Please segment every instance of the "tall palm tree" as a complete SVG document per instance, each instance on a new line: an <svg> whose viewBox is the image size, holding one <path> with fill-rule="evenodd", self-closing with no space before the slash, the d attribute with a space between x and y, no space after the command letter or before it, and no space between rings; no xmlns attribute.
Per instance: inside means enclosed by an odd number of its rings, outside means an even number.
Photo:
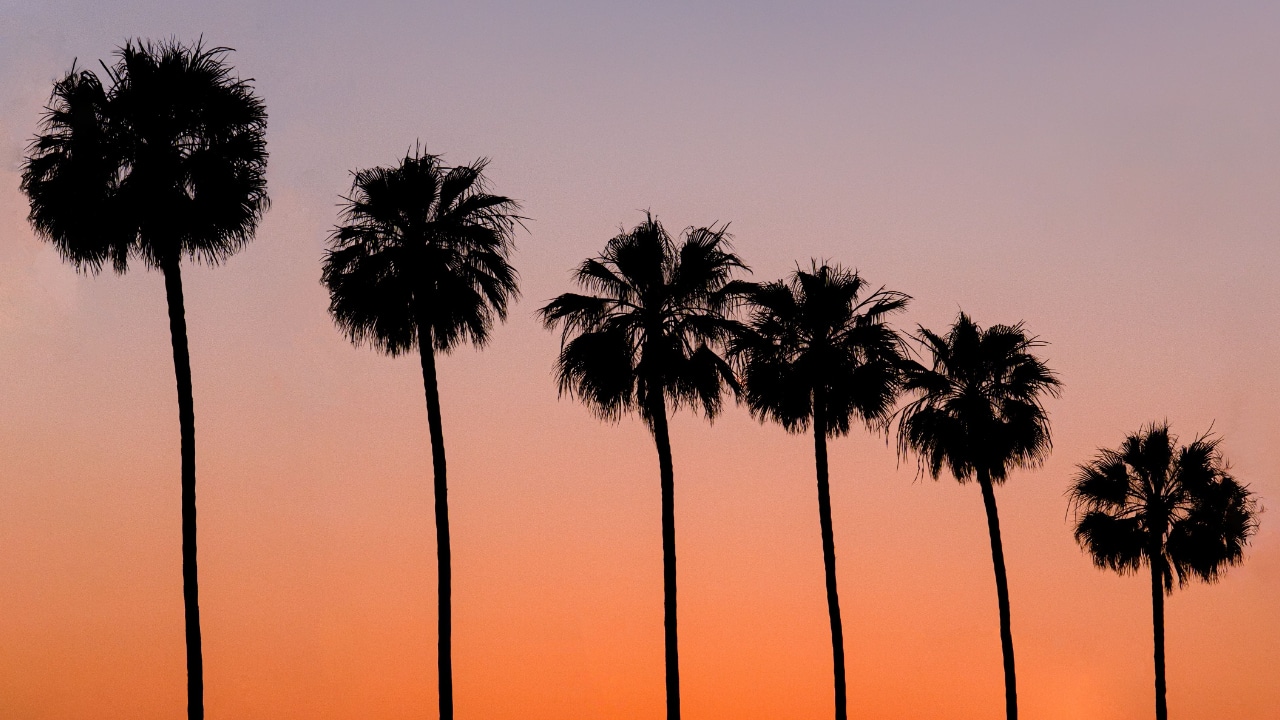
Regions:
<svg viewBox="0 0 1280 720"><path fill-rule="evenodd" d="M937 480L945 467L962 484L976 479L984 500L997 588L1005 682L1006 713L1008 720L1017 719L1016 679L1010 617L1009 594L994 486L1004 482L1012 469L1038 466L1051 450L1050 424L1042 403L1045 395L1057 397L1061 384L1052 371L1032 351L1044 344L1026 333L1022 324L979 327L963 312L945 336L920 327L918 339L931 356L931 366L908 362L903 390L916 396L900 413L898 444L900 456L914 450L919 455L920 467Z"/></svg>
<svg viewBox="0 0 1280 720"><path fill-rule="evenodd" d="M751 318L731 342L730 355L742 366L742 381L747 404L755 418L779 422L787 431L799 433L813 427L821 534L832 641L836 720L847 719L844 647L837 586L826 439L848 434L855 418L873 430L886 429L901 385L900 370L905 360L901 336L887 324L888 316L906 308L909 296L882 288L868 294L866 281L857 272L813 261L808 272L797 269L787 280L749 286L745 294Z"/></svg>
<svg viewBox="0 0 1280 720"><path fill-rule="evenodd" d="M521 222L515 200L488 192L483 158L469 165L446 167L438 156L413 150L396 167L358 170L323 262L322 280L330 292L330 312L339 327L355 345L368 344L392 357L417 349L422 369L434 473L434 501L438 570L438 671L440 719L450 720L454 715L451 644L451 559L445 455L435 353L447 353L467 341L478 348L487 344L495 320L505 320L508 306L518 295L517 273L509 263L515 229Z"/></svg>
<svg viewBox="0 0 1280 720"><path fill-rule="evenodd" d="M715 349L728 339L735 323L729 316L734 295L730 282L735 271L746 267L731 249L725 227L689 228L677 244L654 217L648 213L644 222L610 240L600 256L584 261L574 274L577 283L591 294L563 293L539 311L548 328L562 327L562 346L556 369L560 391L580 399L604 420L617 421L624 413L637 412L649 427L657 446L661 489L667 719L680 718L674 505L674 476L667 412L683 407L700 408L709 420L719 412L726 388L739 388L731 368Z"/></svg>
<svg viewBox="0 0 1280 720"><path fill-rule="evenodd" d="M1076 516L1075 538L1098 567L1126 574L1149 566L1153 616L1156 719L1167 719L1164 632L1164 595L1172 593L1175 573L1180 587L1197 578L1212 584L1230 567L1242 562L1244 547L1257 527L1257 504L1251 492L1231 475L1218 447L1221 440L1207 434L1196 437L1190 444L1179 446L1167 423L1153 423L1126 437L1118 449L1102 449L1093 461L1081 466L1068 494Z"/></svg>
<svg viewBox="0 0 1280 720"><path fill-rule="evenodd" d="M200 43L130 41L117 51L115 64L104 66L105 78L75 67L58 82L24 166L21 187L30 199L30 221L39 236L50 242L76 269L96 274L109 260L118 273L125 273L132 258L162 272L165 283L177 387L181 443L182 556L189 719L203 719L203 672L197 574L195 442L192 384L180 264L184 258L217 266L251 241L268 203L266 188L265 108L249 81L235 77L226 61L228 48L206 48Z"/></svg>

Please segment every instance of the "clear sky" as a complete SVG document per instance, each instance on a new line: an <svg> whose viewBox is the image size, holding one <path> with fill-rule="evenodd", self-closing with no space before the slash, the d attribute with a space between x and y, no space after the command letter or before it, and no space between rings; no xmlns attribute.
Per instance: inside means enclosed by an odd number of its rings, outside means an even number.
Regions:
<svg viewBox="0 0 1280 720"><path fill-rule="evenodd" d="M999 492L1024 716L1049 720L1116 720L1150 715L1152 675L1149 584L1095 570L1072 541L1063 493L1075 466L1147 421L1167 419L1185 438L1214 427L1236 472L1273 508L1280 497L1280 83L1280 4L1260 2L522 3L0 2L0 717L27 720L177 718L184 709L177 412L162 280L155 272L79 277L28 230L17 174L52 84L76 59L90 67L129 37L198 37L237 49L230 59L268 103L271 208L252 246L220 268L186 272L198 443L201 584L209 717L403 720L435 716L434 554L425 409L417 363L351 347L329 323L318 260L352 169L394 162L417 140L456 163L488 155L495 190L520 199L530 220L516 257L525 297L485 352L459 350L440 365L454 541L456 695L460 718L656 718L662 714L661 556L656 452L638 421L605 426L556 392L550 373L558 342L532 316L539 304L570 287L568 270L649 207L671 228L726 220L756 278L772 279L811 257L832 258L916 299L903 324L942 328L962 308L984 324L1025 320L1066 387L1051 405L1056 450L1043 469L1016 473ZM688 415L674 421L684 714L692 720L830 717L830 654L810 442L731 410L712 426ZM985 521L977 488L922 479L880 439L857 433L832 445L833 498L853 716L890 719L995 717L1002 704L997 612ZM1167 606L1170 708L1182 720L1269 720L1280 705L1280 520L1268 513L1244 563L1218 584L1177 592Z"/></svg>

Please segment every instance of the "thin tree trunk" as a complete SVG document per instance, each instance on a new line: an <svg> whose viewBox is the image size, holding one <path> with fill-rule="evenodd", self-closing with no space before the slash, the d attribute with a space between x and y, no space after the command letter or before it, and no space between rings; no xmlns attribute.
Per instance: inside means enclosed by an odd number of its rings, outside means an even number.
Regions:
<svg viewBox="0 0 1280 720"><path fill-rule="evenodd" d="M439 714L440 720L452 720L454 715L451 646L451 554L446 475L446 461L432 336L430 326L419 322L419 346L427 409L434 475L434 491L438 578L438 660Z"/></svg>
<svg viewBox="0 0 1280 720"><path fill-rule="evenodd" d="M188 695L188 720L204 720L202 644L198 595L196 500L195 435L192 383L182 283L178 256L163 262L162 269L165 281L178 398L181 444L182 565Z"/></svg>
<svg viewBox="0 0 1280 720"><path fill-rule="evenodd" d="M674 481L672 457L664 396L659 395L652 405L650 421L659 457L661 486L663 567L664 577L664 611L667 720L680 720L680 691L677 624L677 578L676 569L674 503Z"/></svg>
<svg viewBox="0 0 1280 720"><path fill-rule="evenodd" d="M979 472L978 478L982 493L987 517L997 590L1001 630L1001 636L1005 681L1006 712L1007 720L1016 720L1018 715L1017 706L1015 663L1011 627L1009 595L997 508L992 484L988 475L984 472Z"/></svg>
<svg viewBox="0 0 1280 720"><path fill-rule="evenodd" d="M1153 610L1154 656L1155 674L1155 703L1157 720L1167 720L1165 660L1164 619L1164 590L1162 574L1157 562L1153 560L1151 564L1151 583ZM1152 558L1157 558L1161 556L1157 554Z"/></svg>
<svg viewBox="0 0 1280 720"><path fill-rule="evenodd" d="M833 656L835 711L835 720L847 720L847 709L844 644L837 586L836 566L830 494L826 440L826 424L822 398L815 393L814 412L814 431L815 457L827 601L830 621Z"/></svg>

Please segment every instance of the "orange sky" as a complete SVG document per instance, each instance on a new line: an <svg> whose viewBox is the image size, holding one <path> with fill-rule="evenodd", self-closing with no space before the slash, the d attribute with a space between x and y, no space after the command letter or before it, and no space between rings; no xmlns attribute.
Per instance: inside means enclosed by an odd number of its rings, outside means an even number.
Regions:
<svg viewBox="0 0 1280 720"><path fill-rule="evenodd" d="M483 354L464 349L440 363L454 544L456 700L460 718L659 718L663 710L659 506L656 452L638 422L604 425L556 394L550 373L558 338L538 327L532 311L569 286L568 269L649 207L672 228L727 220L757 278L775 278L811 256L833 258L916 298L905 323L941 327L962 307L983 324L1025 319L1066 388L1051 405L1056 449L1044 469L1017 473L998 493L1008 559L1021 707L1027 719L1113 720L1151 716L1150 604L1146 580L1096 571L1072 542L1063 494L1074 465L1148 421L1166 418L1186 437L1214 425L1236 472L1272 507L1280 495L1280 284L1279 10L1261 3L1205 14L1185 5L968 7L966 12L923 4L845 9L726 4L616 8L443 3L418 9L123 3L111 11L71 2L38 7L0 5L0 472L0 719L174 719L184 708L176 405L162 282L158 273L78 277L27 230L18 166L52 81L75 58L91 63L129 35L195 37L236 47L235 64L255 79L270 111L272 209L252 246L221 268L186 272L197 424L201 591L209 717L241 720L434 718L434 553L425 413L417 364L350 347L327 320L318 257L351 168L391 162L417 138L456 162L490 154L496 190L521 198L532 221L516 258L526 296ZM684 715L692 720L830 717L830 654L810 442L730 410L712 426L688 415L674 421ZM859 434L831 445L834 513L853 717L991 719L1002 707L997 611L985 523L977 488L917 479L882 440ZM1280 527L1268 512L1245 561L1219 584L1178 591L1168 603L1169 706L1180 720L1271 720L1280 704Z"/></svg>

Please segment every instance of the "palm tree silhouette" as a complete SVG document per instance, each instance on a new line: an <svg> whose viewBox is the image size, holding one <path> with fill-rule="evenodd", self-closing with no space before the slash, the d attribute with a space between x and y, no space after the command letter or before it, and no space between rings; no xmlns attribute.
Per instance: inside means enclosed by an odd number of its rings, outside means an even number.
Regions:
<svg viewBox="0 0 1280 720"><path fill-rule="evenodd" d="M266 189L265 107L248 81L234 76L225 58L230 49L175 42L130 41L120 48L104 79L74 66L55 86L40 129L24 165L21 186L30 199L30 221L36 232L79 270L96 274L109 260L117 273L126 273L131 257L164 274L178 398L181 445L182 554L189 719L199 720L204 717L202 652L198 596L194 409L180 262L184 258L217 265L249 243L268 204Z"/></svg>
<svg viewBox="0 0 1280 720"><path fill-rule="evenodd" d="M904 390L917 398L901 410L897 445L901 457L913 450L918 454L921 468L937 479L945 467L961 484L976 478L982 492L989 531L998 598L1005 681L1006 713L1008 720L1017 719L1016 682L1007 579L996 503L993 486L1004 482L1013 468L1038 466L1051 450L1050 425L1042 401L1045 394L1057 397L1061 385L1054 374L1032 351L1043 344L1026 333L1022 323L981 328L962 312L945 337L920 327L918 339L931 355L931 368L909 361L904 374Z"/></svg>
<svg viewBox="0 0 1280 720"><path fill-rule="evenodd" d="M900 370L905 360L900 336L887 323L887 316L905 309L910 297L882 288L868 294L866 282L857 272L813 261L809 272L797 269L787 280L748 286L745 295L751 318L731 343L730 354L740 365L745 398L754 417L778 421L787 431L799 433L813 427L820 521L833 654L836 720L847 719L843 633L839 606L827 458L827 438L847 435L855 417L873 430L886 428L901 384Z"/></svg>
<svg viewBox="0 0 1280 720"><path fill-rule="evenodd" d="M1153 615L1156 719L1167 719L1164 634L1164 595L1172 593L1174 573L1181 587L1197 578L1212 583L1219 579L1227 567L1241 563L1244 547L1257 527L1257 507L1253 494L1230 474L1218 447L1221 440L1207 434L1196 437L1190 444L1179 447L1167 423L1153 423L1127 436L1117 450L1103 449L1092 462L1081 466L1068 494L1076 516L1075 538L1097 566L1124 574L1137 572L1143 563L1150 569Z"/></svg>
<svg viewBox="0 0 1280 720"><path fill-rule="evenodd" d="M593 294L563 293L539 311L547 328L562 327L562 346L556 369L560 391L580 399L600 417L614 422L627 412L637 411L651 430L658 451L661 488L667 719L680 718L673 465L668 427L668 411L687 406L701 409L709 420L720 411L725 388L739 389L729 364L713 349L727 341L736 323L727 315L735 299L730 279L737 269L747 269L730 247L725 226L687 229L678 245L650 213L643 223L610 239L600 256L582 262L574 275L579 286Z"/></svg>
<svg viewBox="0 0 1280 720"><path fill-rule="evenodd" d="M440 719L449 720L454 716L451 645L451 560L445 454L435 358L437 352L447 353L466 341L480 348L488 342L495 319L504 321L509 303L518 296L517 273L509 263L515 227L521 222L516 201L488 193L483 158L465 166L445 167L440 157L415 150L394 167L358 170L323 262L322 280L330 292L330 311L337 325L355 345L369 344L392 357L417 349L422 369L434 473L434 501L438 570L438 671Z"/></svg>

